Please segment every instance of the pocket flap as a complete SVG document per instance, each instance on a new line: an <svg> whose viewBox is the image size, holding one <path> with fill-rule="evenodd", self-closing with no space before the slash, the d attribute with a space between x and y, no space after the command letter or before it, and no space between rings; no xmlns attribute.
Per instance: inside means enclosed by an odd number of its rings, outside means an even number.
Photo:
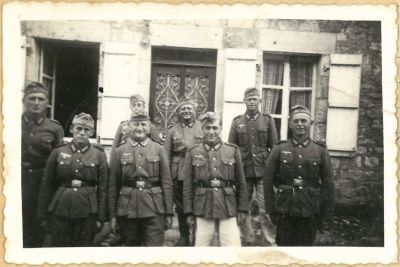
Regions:
<svg viewBox="0 0 400 267"><path fill-rule="evenodd" d="M320 164L321 160L318 158L310 158L309 161L311 165L316 166Z"/></svg>
<svg viewBox="0 0 400 267"><path fill-rule="evenodd" d="M71 163L71 157L58 157L57 162L60 165L70 165Z"/></svg>
<svg viewBox="0 0 400 267"><path fill-rule="evenodd" d="M120 162L122 165L131 164L133 163L133 158L131 157L121 157Z"/></svg>
<svg viewBox="0 0 400 267"><path fill-rule="evenodd" d="M222 158L222 162L227 165L234 165L236 161L234 160L236 159L231 158L233 159L226 159Z"/></svg>
<svg viewBox="0 0 400 267"><path fill-rule="evenodd" d="M151 191L153 194L162 193L162 188L158 186L157 187L153 187L152 186Z"/></svg>
<svg viewBox="0 0 400 267"><path fill-rule="evenodd" d="M280 161L284 163L289 163L293 162L294 158L293 154L291 153L283 153L286 151L282 151L280 157Z"/></svg>
<svg viewBox="0 0 400 267"><path fill-rule="evenodd" d="M198 195L203 195L207 192L207 188L199 187L197 189L196 187L195 194Z"/></svg>
<svg viewBox="0 0 400 267"><path fill-rule="evenodd" d="M206 165L204 164L206 163L204 158L197 158L195 157L192 162L192 165L198 167Z"/></svg>
<svg viewBox="0 0 400 267"><path fill-rule="evenodd" d="M85 161L87 162L82 162L82 165L86 167L94 167L99 163L96 161Z"/></svg>
<svg viewBox="0 0 400 267"><path fill-rule="evenodd" d="M153 156L155 157L147 157L147 160L150 162L159 162L160 160L161 159L157 156Z"/></svg>
<svg viewBox="0 0 400 267"><path fill-rule="evenodd" d="M226 195L234 195L235 193L232 187L224 187L223 189Z"/></svg>
<svg viewBox="0 0 400 267"><path fill-rule="evenodd" d="M53 135L45 134L47 135L42 135L40 138L41 141L45 143L52 143L54 141L54 137Z"/></svg>

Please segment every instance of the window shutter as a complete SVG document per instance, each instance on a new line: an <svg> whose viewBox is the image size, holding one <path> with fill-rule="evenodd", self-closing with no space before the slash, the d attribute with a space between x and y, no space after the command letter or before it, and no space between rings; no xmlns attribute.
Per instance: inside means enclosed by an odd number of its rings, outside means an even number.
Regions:
<svg viewBox="0 0 400 267"><path fill-rule="evenodd" d="M100 128L99 134L102 139L113 139L120 121L128 119L130 111L129 108L129 101L130 95L134 94L137 83L137 65L136 46L131 43L104 43L101 48L103 63L102 75L103 93L99 108L101 111L98 124Z"/></svg>
<svg viewBox="0 0 400 267"><path fill-rule="evenodd" d="M330 68L328 105L327 124L327 145L329 150L344 151L355 151L357 144L358 122L360 87L362 55L334 54L331 57L331 64Z"/></svg>
<svg viewBox="0 0 400 267"><path fill-rule="evenodd" d="M223 112L224 116L223 121L223 126L224 124L222 135L223 140L227 141L232 119L246 110L243 103L243 97L245 89L249 87L256 87L256 63L257 49L226 49L225 60L224 90L224 101Z"/></svg>

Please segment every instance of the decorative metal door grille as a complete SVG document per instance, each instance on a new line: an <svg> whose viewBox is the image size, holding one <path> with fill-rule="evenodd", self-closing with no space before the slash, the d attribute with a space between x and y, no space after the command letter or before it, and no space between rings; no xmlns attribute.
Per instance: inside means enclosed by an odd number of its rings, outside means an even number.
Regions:
<svg viewBox="0 0 400 267"><path fill-rule="evenodd" d="M184 95L192 97L196 102L196 109L197 115L201 114L209 110L213 110L214 103L215 73L215 68L196 67L176 66L163 66L153 65L152 76L151 96L150 101L150 113L153 123L165 134L168 128L178 121L176 110L179 99Z"/></svg>

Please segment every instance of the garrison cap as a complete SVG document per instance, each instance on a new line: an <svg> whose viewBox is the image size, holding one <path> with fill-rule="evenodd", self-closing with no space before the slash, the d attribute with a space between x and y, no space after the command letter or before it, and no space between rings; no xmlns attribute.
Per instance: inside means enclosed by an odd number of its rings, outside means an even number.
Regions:
<svg viewBox="0 0 400 267"><path fill-rule="evenodd" d="M212 112L206 112L206 113L202 115L199 118L200 123L201 121L202 127L204 127L209 124L218 121L221 126L222 122L220 118L216 113Z"/></svg>
<svg viewBox="0 0 400 267"><path fill-rule="evenodd" d="M84 113L80 113L80 114L74 116L73 120L72 121L72 125L78 124L83 125L90 127L94 129L94 121L91 115L89 114Z"/></svg>
<svg viewBox="0 0 400 267"><path fill-rule="evenodd" d="M30 94L35 93L43 93L48 97L49 92L48 91L48 90L42 83L38 82L30 82L25 86L24 91L24 97L25 97Z"/></svg>
<svg viewBox="0 0 400 267"><path fill-rule="evenodd" d="M189 96L185 95L180 98L177 106L177 110L178 110L184 105L191 105L195 108L196 107L196 103L193 98L192 98Z"/></svg>
<svg viewBox="0 0 400 267"><path fill-rule="evenodd" d="M252 88L248 88L245 90L244 97L245 98L246 98L250 96L260 96L259 90L256 88L254 87L250 87Z"/></svg>
<svg viewBox="0 0 400 267"><path fill-rule="evenodd" d="M295 114L304 113L310 116L311 118L311 114L310 110L306 107L302 105L296 105L291 107L290 117L293 117Z"/></svg>
<svg viewBox="0 0 400 267"><path fill-rule="evenodd" d="M135 95L131 95L130 99L130 103L135 102L145 102L144 98L140 95L138 94L133 94Z"/></svg>
<svg viewBox="0 0 400 267"><path fill-rule="evenodd" d="M139 121L150 121L150 119L146 111L142 110L140 110L138 111L133 113L131 117L130 121L134 122Z"/></svg>

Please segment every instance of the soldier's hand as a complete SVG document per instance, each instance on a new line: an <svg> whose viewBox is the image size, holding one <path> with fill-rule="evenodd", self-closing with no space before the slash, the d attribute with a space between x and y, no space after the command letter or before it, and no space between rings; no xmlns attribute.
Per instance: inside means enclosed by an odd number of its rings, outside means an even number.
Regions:
<svg viewBox="0 0 400 267"><path fill-rule="evenodd" d="M242 212L238 212L237 217L237 221L238 225L241 225L245 223L246 215L246 213Z"/></svg>
<svg viewBox="0 0 400 267"><path fill-rule="evenodd" d="M187 215L186 220L187 225L190 227L192 227L194 225L195 219L193 215Z"/></svg>
<svg viewBox="0 0 400 267"><path fill-rule="evenodd" d="M110 222L110 226L113 233L116 233L117 231L117 220L116 218L112 218Z"/></svg>
<svg viewBox="0 0 400 267"><path fill-rule="evenodd" d="M165 226L164 224L165 230L171 229L173 220L173 217L169 215L167 217L166 215L165 222Z"/></svg>

